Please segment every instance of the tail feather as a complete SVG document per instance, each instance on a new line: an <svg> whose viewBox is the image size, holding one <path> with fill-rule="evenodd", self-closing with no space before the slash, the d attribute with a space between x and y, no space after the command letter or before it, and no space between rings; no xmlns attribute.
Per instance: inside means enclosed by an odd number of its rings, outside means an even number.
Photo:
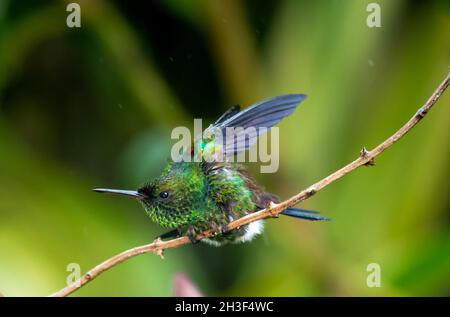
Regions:
<svg viewBox="0 0 450 317"><path fill-rule="evenodd" d="M330 221L331 219L329 218L317 215L320 212L308 210L296 208L289 208L280 213L283 215L289 216L302 219L313 221Z"/></svg>

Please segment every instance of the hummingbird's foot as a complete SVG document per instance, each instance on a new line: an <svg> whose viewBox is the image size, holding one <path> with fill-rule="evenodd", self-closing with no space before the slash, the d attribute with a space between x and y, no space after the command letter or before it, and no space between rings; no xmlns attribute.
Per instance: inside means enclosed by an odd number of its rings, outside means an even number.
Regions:
<svg viewBox="0 0 450 317"><path fill-rule="evenodd" d="M279 218L279 214L276 214L272 212L272 209L276 208L278 204L277 204L272 201L270 201L268 205L268 207L269 213L272 218Z"/></svg>
<svg viewBox="0 0 450 317"><path fill-rule="evenodd" d="M192 244L196 244L200 242L201 241L196 239L197 233L195 229L191 224L188 229L186 234Z"/></svg>
<svg viewBox="0 0 450 317"><path fill-rule="evenodd" d="M221 225L220 231L222 234L227 232L229 231L228 226L227 224L222 224L224 225Z"/></svg>
<svg viewBox="0 0 450 317"><path fill-rule="evenodd" d="M193 245L198 244L200 241L196 239L196 237L190 234L187 234L188 237L190 241Z"/></svg>
<svg viewBox="0 0 450 317"><path fill-rule="evenodd" d="M223 233L222 230L222 226L217 224L215 221L210 221L209 224L209 229L214 233L214 237L215 236L219 234Z"/></svg>

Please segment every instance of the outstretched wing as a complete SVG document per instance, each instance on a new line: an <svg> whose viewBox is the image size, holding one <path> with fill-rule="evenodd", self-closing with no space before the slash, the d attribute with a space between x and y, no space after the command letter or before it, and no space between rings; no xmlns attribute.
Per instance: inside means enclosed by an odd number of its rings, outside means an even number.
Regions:
<svg viewBox="0 0 450 317"><path fill-rule="evenodd" d="M266 132L274 125L293 112L300 102L307 97L303 94L291 94L274 97L264 100L247 108L242 111L237 107L233 107L223 115L213 124L205 130L206 135L208 132L214 135L220 130L222 137L222 143L220 146L222 151L226 156L230 156L246 150L256 142L259 135ZM201 147L204 151L209 152L208 147L216 151L218 145L210 146L209 140L204 141Z"/></svg>

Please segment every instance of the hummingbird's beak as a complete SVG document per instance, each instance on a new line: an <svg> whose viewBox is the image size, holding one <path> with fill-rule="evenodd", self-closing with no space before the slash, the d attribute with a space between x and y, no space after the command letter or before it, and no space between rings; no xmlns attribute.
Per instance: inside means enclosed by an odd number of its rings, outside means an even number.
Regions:
<svg viewBox="0 0 450 317"><path fill-rule="evenodd" d="M137 191L129 190L125 190L111 189L95 188L97 189L93 189L93 191L101 193L107 193L123 195L130 196L140 199L144 199L145 198L143 194L142 194Z"/></svg>

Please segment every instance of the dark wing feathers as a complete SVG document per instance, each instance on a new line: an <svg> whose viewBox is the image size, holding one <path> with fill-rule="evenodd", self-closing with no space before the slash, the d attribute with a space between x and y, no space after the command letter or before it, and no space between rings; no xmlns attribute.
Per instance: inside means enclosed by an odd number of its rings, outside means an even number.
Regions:
<svg viewBox="0 0 450 317"><path fill-rule="evenodd" d="M264 100L233 115L222 121L216 126L221 128L238 126L246 128L247 127L254 126L261 127L261 125L255 125L254 122L261 122L261 119L266 119L264 121L269 121L278 122L286 116L291 114L299 103L307 97L302 94L290 94L288 95L279 96ZM271 127L267 125L266 127Z"/></svg>
<svg viewBox="0 0 450 317"><path fill-rule="evenodd" d="M289 94L275 97L262 101L239 112L239 106L235 106L222 115L213 125L213 127L220 128L224 137L224 143L227 141L226 128L231 127L235 128L239 127L243 129L234 135L234 141L230 144L224 145L224 153L227 155L232 155L245 150L252 146L256 141L260 133L260 128L266 128L266 131L285 117L290 115L298 105L302 101L307 97L303 94ZM254 131L244 130L250 127L258 128Z"/></svg>

